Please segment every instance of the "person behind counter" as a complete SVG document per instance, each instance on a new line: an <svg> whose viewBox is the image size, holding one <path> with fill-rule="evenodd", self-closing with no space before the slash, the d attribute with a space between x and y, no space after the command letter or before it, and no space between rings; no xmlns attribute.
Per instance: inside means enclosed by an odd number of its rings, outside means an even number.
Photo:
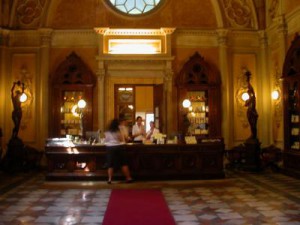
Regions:
<svg viewBox="0 0 300 225"><path fill-rule="evenodd" d="M136 124L132 127L132 132L133 142L138 143L142 143L145 138L145 136L146 134L144 125L142 123L143 120L141 116L137 116L136 120Z"/></svg>
<svg viewBox="0 0 300 225"><path fill-rule="evenodd" d="M146 139L148 140L152 140L153 142L153 135L159 133L160 133L159 129L155 127L155 125L154 121L150 121L150 128L147 132L146 135Z"/></svg>
<svg viewBox="0 0 300 225"><path fill-rule="evenodd" d="M108 131L105 132L105 144L108 146L107 151L108 181L106 183L111 184L113 176L114 169L119 169L121 166L122 173L124 174L127 183L130 183L134 180L132 180L130 172L124 150L122 146L125 142L124 137L121 133L119 127L120 124L118 119L113 119L109 127Z"/></svg>

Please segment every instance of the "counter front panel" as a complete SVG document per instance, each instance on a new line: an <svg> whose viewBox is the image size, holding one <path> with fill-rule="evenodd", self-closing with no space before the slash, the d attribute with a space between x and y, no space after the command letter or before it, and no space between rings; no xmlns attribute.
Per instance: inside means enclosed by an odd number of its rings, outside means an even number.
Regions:
<svg viewBox="0 0 300 225"><path fill-rule="evenodd" d="M168 144L158 145L130 144L121 146L126 151L129 162L129 166L133 177L138 180L147 179L209 179L224 178L223 162L224 144L220 142L214 143L188 144ZM46 176L47 180L107 180L106 155L106 149L110 147L103 145L76 145L71 147L67 147L54 145L46 145L46 155L48 164L48 171ZM116 179L122 175L117 170L115 174Z"/></svg>

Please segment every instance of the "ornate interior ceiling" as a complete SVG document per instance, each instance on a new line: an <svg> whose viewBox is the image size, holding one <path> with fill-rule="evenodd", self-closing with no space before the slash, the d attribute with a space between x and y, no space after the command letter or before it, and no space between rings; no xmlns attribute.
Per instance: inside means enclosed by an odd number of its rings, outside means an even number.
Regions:
<svg viewBox="0 0 300 225"><path fill-rule="evenodd" d="M162 6L157 10L150 14L140 17L133 18L119 14L112 10L105 0L88 0L86 1L78 0L2 0L1 7L2 14L0 24L2 28L13 29L34 29L44 27L58 29L89 29L95 27L151 28L164 27L216 29L217 28L256 29L264 27L265 1L251 0L207 0L203 1L195 0L183 1L165 0Z"/></svg>

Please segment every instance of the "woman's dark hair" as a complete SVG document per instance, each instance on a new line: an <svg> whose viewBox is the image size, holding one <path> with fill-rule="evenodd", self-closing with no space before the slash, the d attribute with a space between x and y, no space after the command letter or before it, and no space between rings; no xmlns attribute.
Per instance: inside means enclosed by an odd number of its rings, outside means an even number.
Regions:
<svg viewBox="0 0 300 225"><path fill-rule="evenodd" d="M118 119L113 119L111 122L110 126L109 126L108 130L112 132L116 132L119 131L119 124L120 124Z"/></svg>

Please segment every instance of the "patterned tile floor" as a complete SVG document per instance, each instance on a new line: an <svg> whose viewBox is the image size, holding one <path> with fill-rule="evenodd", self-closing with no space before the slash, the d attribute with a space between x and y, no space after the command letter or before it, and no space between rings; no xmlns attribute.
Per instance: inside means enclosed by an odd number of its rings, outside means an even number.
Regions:
<svg viewBox="0 0 300 225"><path fill-rule="evenodd" d="M0 190L0 225L29 225L33 224L40 225L70 225L74 224L93 225L101 225L112 188L159 188L163 192L177 225L224 224L232 225L243 224L255 224L300 225L300 180L277 173L266 172L258 174L228 171L225 179L219 180L179 181L160 181L136 182L132 184L125 184L120 181L108 186L105 182L45 182L43 174L30 174L12 179L5 176L6 182L1 175Z"/></svg>

